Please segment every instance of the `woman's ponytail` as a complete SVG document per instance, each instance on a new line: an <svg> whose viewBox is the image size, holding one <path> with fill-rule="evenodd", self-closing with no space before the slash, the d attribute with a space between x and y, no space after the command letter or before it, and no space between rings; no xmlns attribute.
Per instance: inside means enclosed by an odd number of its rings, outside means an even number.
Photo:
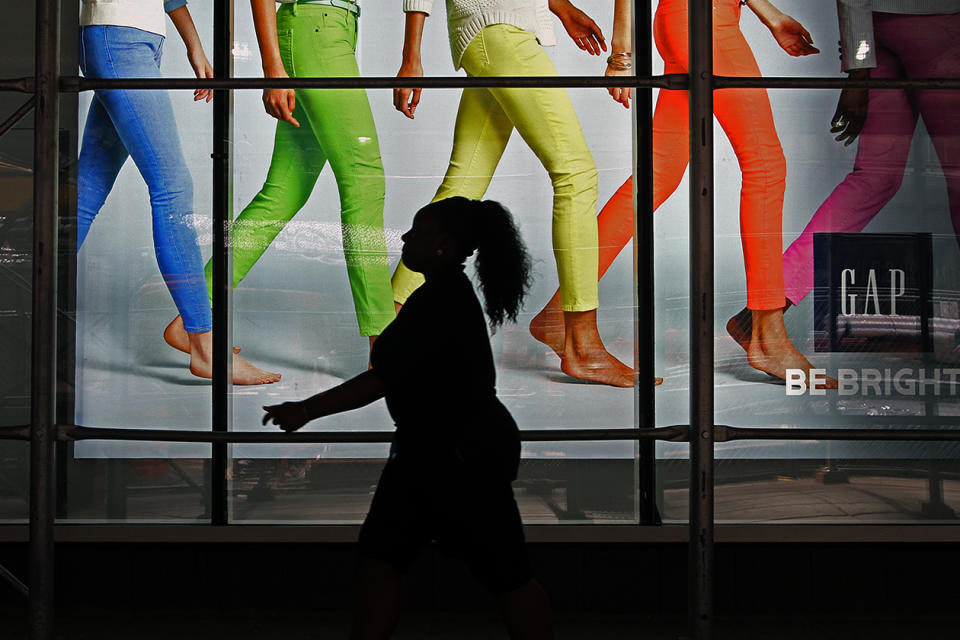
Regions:
<svg viewBox="0 0 960 640"><path fill-rule="evenodd" d="M476 251L475 267L487 314L492 328L500 326L507 319L515 322L530 287L532 264L528 251L510 212L499 203L491 200L482 201L456 196L431 203L422 209L422 213L430 212L438 222L442 231L450 234L456 238L462 253L459 259L464 260Z"/></svg>
<svg viewBox="0 0 960 640"><path fill-rule="evenodd" d="M476 245L475 268L484 300L486 312L494 329L508 319L515 322L531 284L531 260L525 244L510 212L497 201L473 201L470 210Z"/></svg>

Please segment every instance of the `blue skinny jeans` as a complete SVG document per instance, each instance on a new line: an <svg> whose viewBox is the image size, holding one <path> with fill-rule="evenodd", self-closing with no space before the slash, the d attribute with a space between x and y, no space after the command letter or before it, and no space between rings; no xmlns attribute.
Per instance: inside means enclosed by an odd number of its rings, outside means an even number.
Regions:
<svg viewBox="0 0 960 640"><path fill-rule="evenodd" d="M190 219L193 212L193 185L181 148L171 103L166 91L142 90L97 90L94 95L84 129L78 168L78 219L77 246L79 251L96 216L101 209L126 159L130 156L147 184L152 212L155 253L160 270L188 332L197 333L212 330L212 318L196 231ZM80 42L80 66L85 76L92 78L159 78L163 41L160 35L129 27L98 25L82 27Z"/></svg>

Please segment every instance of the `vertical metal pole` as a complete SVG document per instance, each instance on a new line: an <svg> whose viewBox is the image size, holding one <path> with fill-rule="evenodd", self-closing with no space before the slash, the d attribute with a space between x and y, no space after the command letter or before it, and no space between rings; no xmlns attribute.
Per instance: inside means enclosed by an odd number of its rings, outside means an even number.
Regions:
<svg viewBox="0 0 960 640"><path fill-rule="evenodd" d="M635 252L638 296L637 312L638 428L651 428L655 426L654 363L654 281L652 143L652 90L637 88L634 99L635 135L635 165L634 177L635 209ZM642 440L639 444L639 520L642 525L657 524L655 457L655 443L651 440ZM648 75L652 74L651 25L651 0L639 0L634 3L634 20L633 55L636 75Z"/></svg>
<svg viewBox="0 0 960 640"><path fill-rule="evenodd" d="M30 564L29 637L33 640L51 640L54 635L53 608L54 582L54 459L56 404L56 353L58 144L59 0L41 0L36 3L36 56L35 60L36 100L34 151L34 242L33 246L31 396L30 541L29 546Z"/></svg>
<svg viewBox="0 0 960 640"><path fill-rule="evenodd" d="M232 90L218 90L214 92L213 111L213 174L212 178L213 240L213 338L212 427L214 431L228 431L232 422L231 402L232 378L232 265L229 236L229 226L232 220L232 125ZM217 0L214 4L214 76L219 79L232 77L233 0ZM228 452L226 443L213 443L211 452L210 503L211 524L224 526L228 520L227 472Z"/></svg>
<svg viewBox="0 0 960 640"><path fill-rule="evenodd" d="M690 632L698 640L711 640L713 628L713 601L714 541L713 537L714 497L713 445L714 441L714 328L713 129L713 99L712 0L689 0L690 161L690 332L691 366L690 419L691 423L690 456L691 475L690 484L689 596Z"/></svg>

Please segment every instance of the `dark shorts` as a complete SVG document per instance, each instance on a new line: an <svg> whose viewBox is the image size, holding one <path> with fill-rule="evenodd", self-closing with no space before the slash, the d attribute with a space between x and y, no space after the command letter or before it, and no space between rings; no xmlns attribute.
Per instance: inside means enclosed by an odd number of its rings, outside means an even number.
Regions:
<svg viewBox="0 0 960 640"><path fill-rule="evenodd" d="M424 547L434 540L443 552L463 559L477 579L494 593L504 593L523 586L531 577L519 512L509 483L492 479L486 481L464 465L450 464L439 468L431 464L427 473L423 464L402 461L397 457L388 461L381 476L369 511L360 532L359 545L361 555L388 562L401 572L405 572Z"/></svg>

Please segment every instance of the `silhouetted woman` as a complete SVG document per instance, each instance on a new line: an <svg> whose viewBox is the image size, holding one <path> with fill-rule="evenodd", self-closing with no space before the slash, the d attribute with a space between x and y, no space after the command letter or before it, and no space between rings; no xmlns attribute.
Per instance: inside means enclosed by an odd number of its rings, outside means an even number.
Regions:
<svg viewBox="0 0 960 640"><path fill-rule="evenodd" d="M403 263L425 277L425 284L412 293L396 317L372 347L371 369L334 388L301 401L265 407L264 425L270 421L287 431L297 430L310 420L360 407L384 397L396 427L393 445L360 535L361 595L351 638L388 638L399 614L402 574L424 546L435 539L441 548L461 556L480 581L498 597L511 638L552 638L547 597L530 575L520 518L511 487L519 462L519 437L515 421L496 397L494 364L482 307L464 271L464 260L476 251L476 269L491 327L516 318L530 283L530 258L510 214L499 203L455 197L431 203L416 213L412 227L403 237Z"/></svg>

